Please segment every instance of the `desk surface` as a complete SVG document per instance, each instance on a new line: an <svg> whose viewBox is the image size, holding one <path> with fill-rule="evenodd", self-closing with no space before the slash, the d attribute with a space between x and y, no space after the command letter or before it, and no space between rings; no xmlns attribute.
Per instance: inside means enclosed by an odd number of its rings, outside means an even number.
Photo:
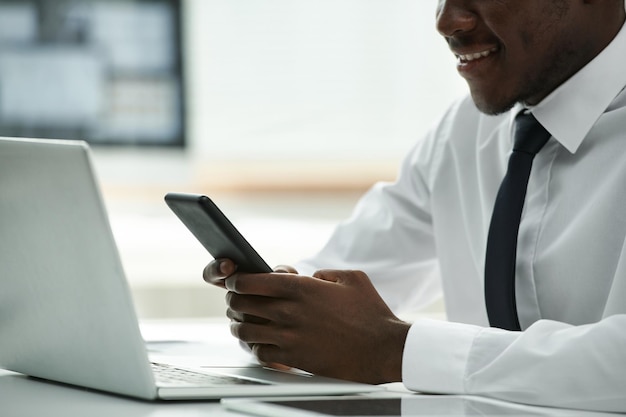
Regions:
<svg viewBox="0 0 626 417"><path fill-rule="evenodd" d="M242 416L224 409L217 401L150 402L102 393L39 380L0 369L0 416L5 417L48 415L52 416L129 417L165 417L210 416ZM410 394L399 384L390 384L384 392L373 394L383 396L409 396L420 399L412 408L410 415L462 415L575 416L606 415L602 413L592 413L524 406L485 399L455 396L441 396L433 397ZM219 341L231 346L237 345L228 335L227 325L223 321L197 322L169 322L143 322L142 329L145 339L151 341L167 341L182 340L201 341L210 338L213 343ZM233 361L249 360L245 353L235 349L228 360ZM190 353L180 351L180 344L174 344L175 349L171 354ZM184 362L194 356L192 351L190 355L180 359ZM466 407L468 400L472 403L472 407ZM437 408L432 408L435 401Z"/></svg>

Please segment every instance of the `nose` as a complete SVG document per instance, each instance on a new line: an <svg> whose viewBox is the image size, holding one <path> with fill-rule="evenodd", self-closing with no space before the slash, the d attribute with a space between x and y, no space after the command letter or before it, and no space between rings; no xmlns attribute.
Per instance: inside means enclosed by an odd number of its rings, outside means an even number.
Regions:
<svg viewBox="0 0 626 417"><path fill-rule="evenodd" d="M470 31L476 27L476 15L467 4L468 0L439 0L436 15L436 27L438 31L442 36L447 37L453 36L461 33Z"/></svg>

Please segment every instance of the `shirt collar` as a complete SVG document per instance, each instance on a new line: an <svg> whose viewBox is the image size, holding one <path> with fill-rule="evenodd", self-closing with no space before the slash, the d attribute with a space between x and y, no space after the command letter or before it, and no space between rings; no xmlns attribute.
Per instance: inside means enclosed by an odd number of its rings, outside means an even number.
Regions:
<svg viewBox="0 0 626 417"><path fill-rule="evenodd" d="M537 119L552 135L559 142L571 153L575 153L593 126L626 85L626 69L624 65L624 58L626 54L626 26L625 24L612 42L598 55L577 73L555 90L537 105L530 109ZM515 109L515 115L522 107L518 105Z"/></svg>

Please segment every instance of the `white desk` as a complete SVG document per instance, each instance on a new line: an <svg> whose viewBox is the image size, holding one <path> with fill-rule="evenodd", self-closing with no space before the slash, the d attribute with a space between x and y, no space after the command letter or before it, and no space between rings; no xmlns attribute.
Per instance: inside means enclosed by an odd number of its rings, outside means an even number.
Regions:
<svg viewBox="0 0 626 417"><path fill-rule="evenodd" d="M36 380L25 376L0 370L0 416L5 417L34 417L38 416L71 417L201 417L243 416L223 409L218 401L150 402L79 389L58 384ZM615 414L593 413L524 406L485 399L455 396L426 396L412 395L419 400L410 406L411 412L407 416L424 416L428 415L449 416L481 415L488 416L581 416L615 416ZM375 395L387 396L403 395L399 393L386 392Z"/></svg>
<svg viewBox="0 0 626 417"><path fill-rule="evenodd" d="M42 381L0 369L0 416L5 417L47 416L60 417L86 416L93 417L177 417L205 416L217 417L242 415L224 410L218 401L150 402L86 390L65 385ZM387 391L375 394L382 396L408 395L419 400L411 404L411 413L406 415L446 415L455 416L470 415L569 416L612 415L610 414L581 412L524 406L485 399L456 396L422 396L407 393L399 384L390 384ZM226 355L222 360L239 362L249 360L245 353L231 347L237 347L236 341L229 337L226 323L222 321L188 322L158 322L142 323L143 336L148 340L183 340L202 341L210 338L212 343L224 343ZM181 345L177 345L174 350L181 354ZM194 352L190 349L190 357L195 361ZM189 359L181 358L181 364Z"/></svg>

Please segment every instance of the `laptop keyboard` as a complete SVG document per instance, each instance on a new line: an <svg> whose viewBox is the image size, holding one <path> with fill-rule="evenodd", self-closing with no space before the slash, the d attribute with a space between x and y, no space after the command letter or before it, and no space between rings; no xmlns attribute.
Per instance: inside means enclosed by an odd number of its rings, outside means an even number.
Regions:
<svg viewBox="0 0 626 417"><path fill-rule="evenodd" d="M165 385L170 386L196 386L219 385L267 385L263 382L223 375L215 374L209 374L178 368L163 364L151 363L157 384L161 386Z"/></svg>

